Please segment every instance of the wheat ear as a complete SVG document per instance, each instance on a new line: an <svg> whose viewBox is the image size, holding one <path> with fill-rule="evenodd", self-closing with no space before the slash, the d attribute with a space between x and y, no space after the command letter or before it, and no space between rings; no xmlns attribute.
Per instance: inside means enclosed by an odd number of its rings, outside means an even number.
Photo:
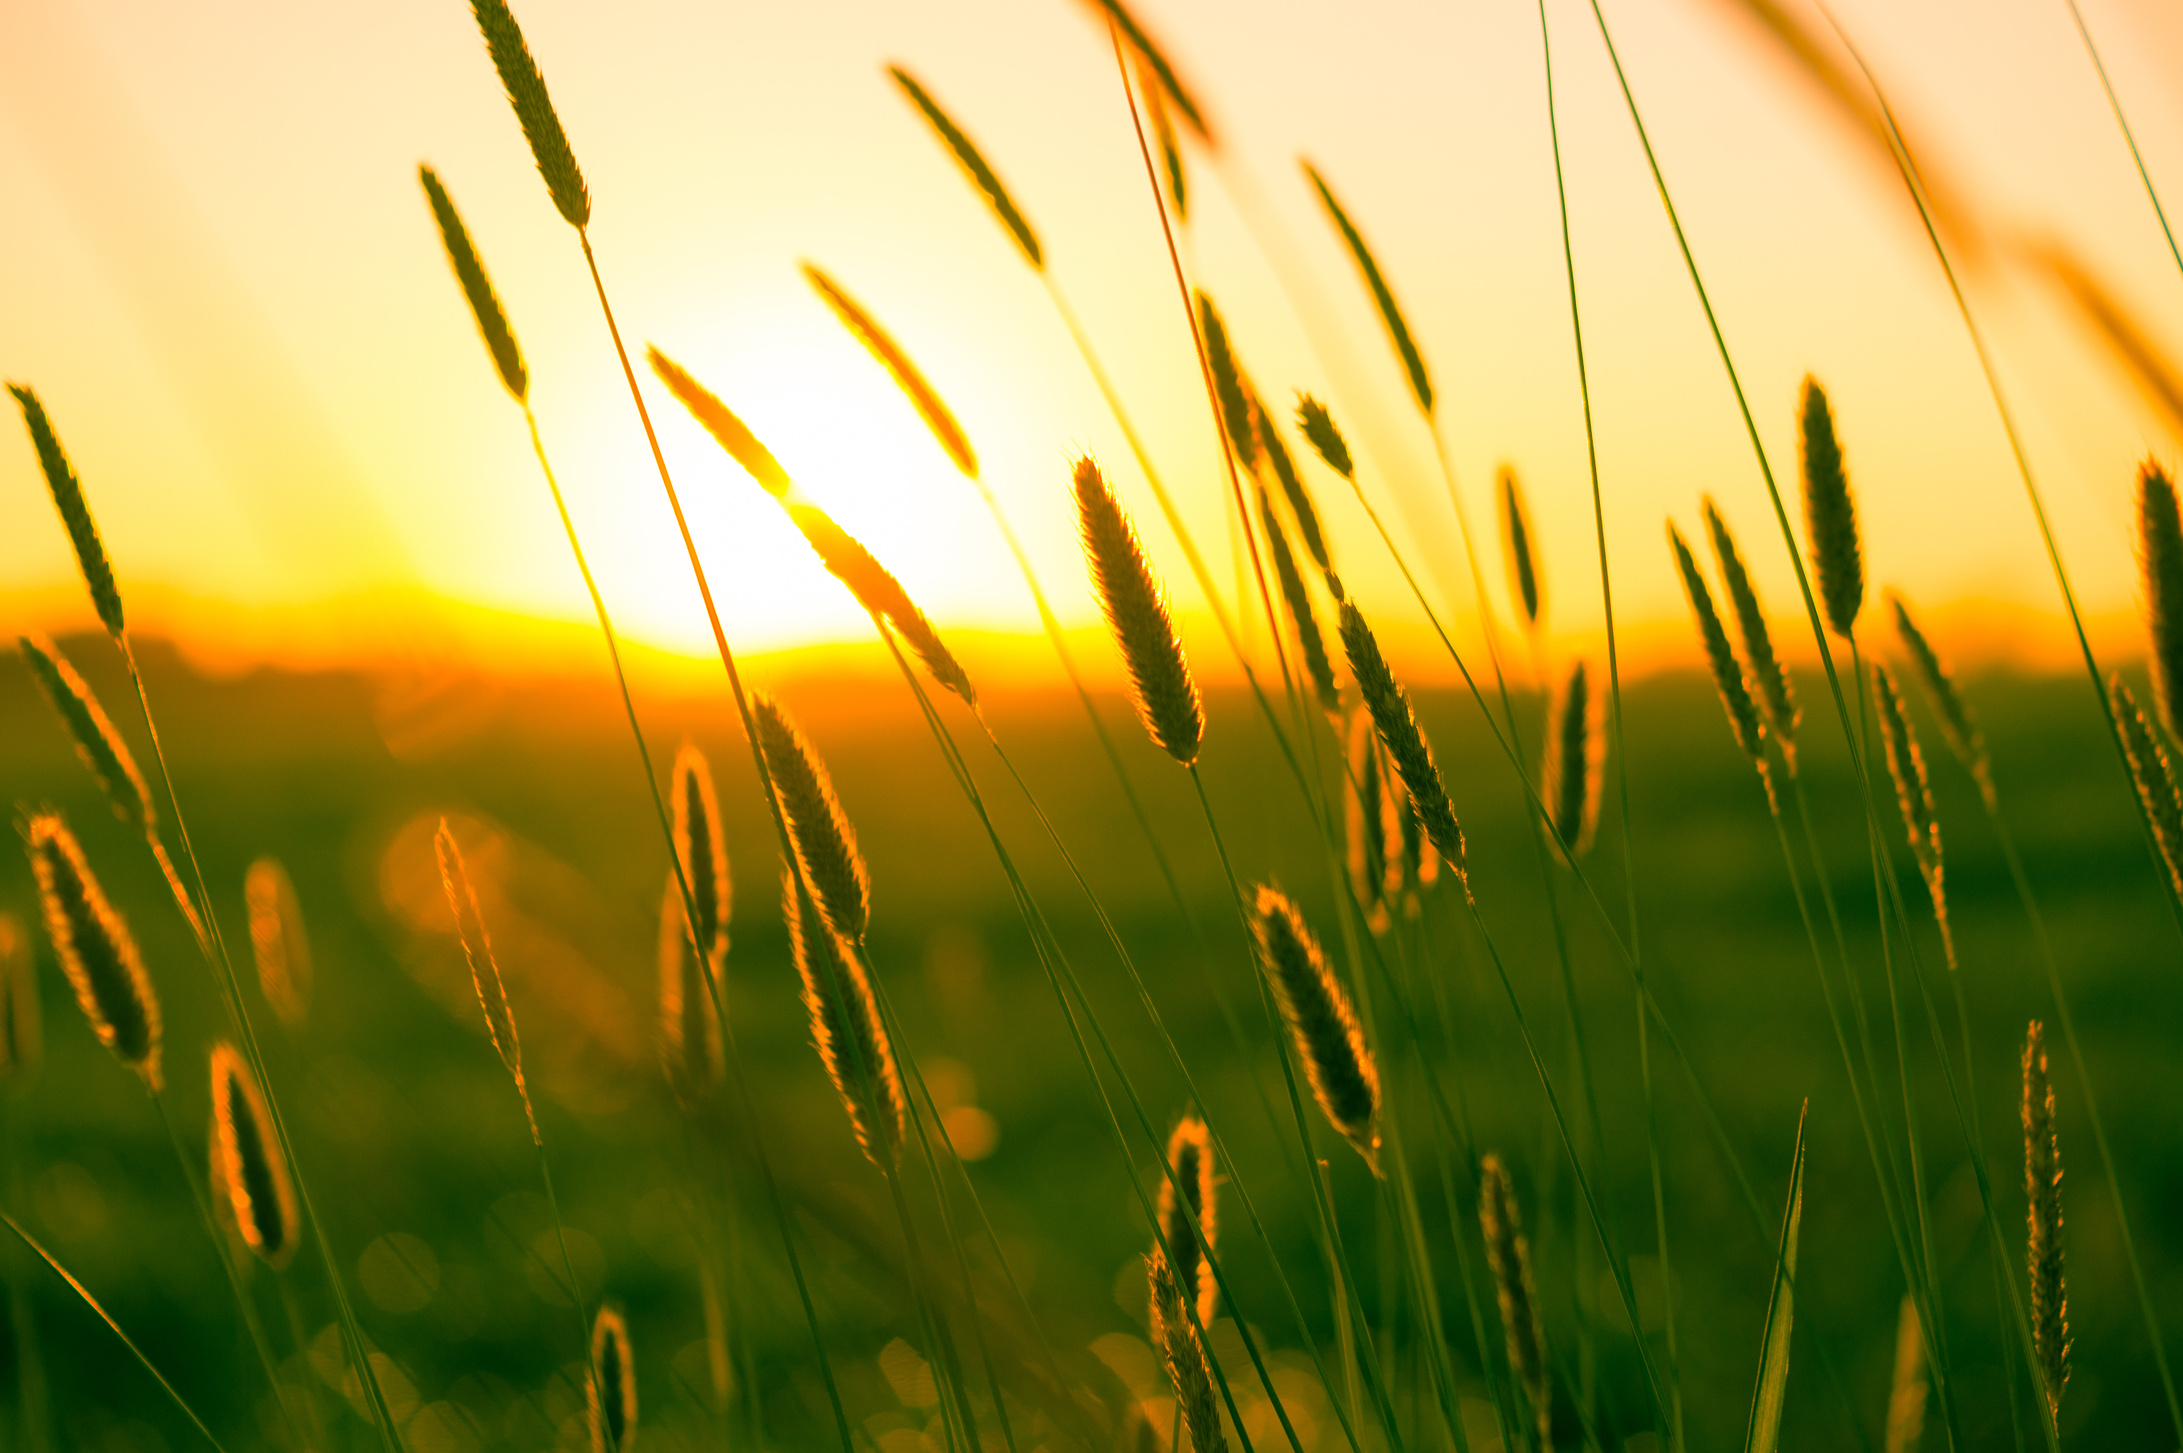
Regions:
<svg viewBox="0 0 2183 1453"><path fill-rule="evenodd" d="M1171 1252L1179 1286L1193 1289L1195 1317L1201 1326L1211 1327L1218 1301L1219 1288L1209 1255L1217 1241L1217 1186L1212 1139L1206 1123L1194 1114L1181 1117L1168 1141L1166 1153L1170 1174L1161 1185L1157 1213L1164 1246Z"/></svg>
<svg viewBox="0 0 2183 1453"><path fill-rule="evenodd" d="M302 1230L289 1170L270 1128L270 1117L263 1094L238 1050L223 1040L211 1052L210 1068L215 1122L215 1164L219 1167L218 1192L231 1211L246 1247L278 1272L292 1259Z"/></svg>
<svg viewBox="0 0 2183 1453"><path fill-rule="evenodd" d="M1343 784L1346 863L1352 890L1367 913L1367 926L1374 932L1382 931L1388 924L1387 896L1402 879L1400 821L1389 809L1395 804L1386 779L1388 770L1370 713L1361 705L1352 712L1346 729L1346 768Z"/></svg>
<svg viewBox="0 0 2183 1453"><path fill-rule="evenodd" d="M157 820L149 787L126 743L82 677L50 638L28 635L19 637L20 649L44 695L63 721L80 757L105 794L119 819L138 830L151 832Z"/></svg>
<svg viewBox="0 0 2183 1453"><path fill-rule="evenodd" d="M1805 516L1812 559L1829 627L1845 638L1851 637L1864 595L1863 563L1855 506L1827 396L1816 378L1806 375L1801 394L1799 444Z"/></svg>
<svg viewBox="0 0 2183 1453"><path fill-rule="evenodd" d="M879 1169L891 1175L899 1164L905 1129L906 1103L891 1042L880 1016L866 969L855 947L830 929L804 893L794 868L784 872L783 909L814 1042L826 1073L840 1095L860 1147Z"/></svg>
<svg viewBox="0 0 2183 1453"><path fill-rule="evenodd" d="M804 276L847 329L869 350L888 372L964 476L978 477L978 461L965 433L938 394L908 356L879 323L857 300L817 266L805 261L801 266Z"/></svg>
<svg viewBox="0 0 2183 1453"><path fill-rule="evenodd" d="M1511 1372L1532 1407L1540 1451L1551 1450L1551 1389L1546 1357L1543 1317L1535 1288L1528 1242L1522 1231L1519 1207L1506 1167L1498 1153L1488 1153L1481 1161L1480 1223L1496 1288Z"/></svg>
<svg viewBox="0 0 2183 1453"><path fill-rule="evenodd" d="M1899 807L1918 868L1927 885L1950 968L1957 967L1945 892L1942 841L1935 803L1924 757L1892 672L1879 661L1871 665L1883 745Z"/></svg>
<svg viewBox="0 0 2183 1453"><path fill-rule="evenodd" d="M98 616L112 638L118 643L123 639L125 627L122 603L115 578L80 482L61 445L39 398L29 386L11 383L6 386L19 405L55 505L69 536Z"/></svg>
<svg viewBox="0 0 2183 1453"><path fill-rule="evenodd" d="M2117 673L2109 677L2110 699L2122 737L2133 785L2146 811L2162 860L2177 891L2183 894L2183 798L2167 754L2136 701Z"/></svg>
<svg viewBox="0 0 2183 1453"><path fill-rule="evenodd" d="M1250 923L1264 969L1322 1112L1378 1176L1379 1172L1381 1086L1377 1066L1348 997L1294 903L1277 888L1261 884L1250 901Z"/></svg>
<svg viewBox="0 0 2183 1453"><path fill-rule="evenodd" d="M548 93L544 79L506 0L472 0L471 8L494 65L557 211L569 225L582 231L588 225L592 199Z"/></svg>
<svg viewBox="0 0 2183 1453"><path fill-rule="evenodd" d="M958 161L975 186L980 190L1032 269L1043 272L1043 253L1036 235L999 178L979 150L919 81L898 64L889 66L889 74Z"/></svg>
<svg viewBox="0 0 2183 1453"><path fill-rule="evenodd" d="M620 1309L603 1305L595 1317L591 1337L591 1375L587 1385L588 1421L592 1453L622 1453L631 1446L638 1426L638 1407L633 1354L626 1321Z"/></svg>
<svg viewBox="0 0 2183 1453"><path fill-rule="evenodd" d="M1367 622L1353 603L1345 600L1340 604L1340 629L1352 676L1390 760L1401 778L1413 811L1418 815L1428 838L1457 878L1467 882L1463 836L1439 770L1403 687L1396 681Z"/></svg>
<svg viewBox="0 0 2183 1453"><path fill-rule="evenodd" d="M1320 173L1308 162L1302 162L1303 169L1355 260L1379 311L1404 367L1411 390L1422 412L1432 415L1434 396L1425 365L1391 291L1366 242Z"/></svg>
<svg viewBox="0 0 2183 1453"><path fill-rule="evenodd" d="M435 836L435 850L446 895L492 1045L514 1081L535 1143L541 1139L523 1068L518 1028L476 894L457 840L443 816Z"/></svg>
<svg viewBox="0 0 2183 1453"><path fill-rule="evenodd" d="M244 878L244 891L253 956L262 992L278 1018L291 1030L300 1029L306 1019L314 984L314 966L300 904L289 874L275 858L262 857L250 863Z"/></svg>
<svg viewBox="0 0 2183 1453"><path fill-rule="evenodd" d="M2025 1185L2029 1205L2027 1242L2032 1330L2041 1384L2050 1417L2056 1419L2069 1372L2069 1341L2062 1237L2061 1168L2056 1130L2055 1096L2051 1087L2041 1022L2029 1022L2022 1059L2023 1081L2022 1121L2026 1148Z"/></svg>
<svg viewBox="0 0 2183 1453"><path fill-rule="evenodd" d="M1511 594L1521 611L1528 629L1535 632L1540 628L1544 614L1544 582L1535 553L1535 537L1519 481L1513 467L1503 464L1497 474L1497 492L1502 538Z"/></svg>
<svg viewBox="0 0 2183 1453"><path fill-rule="evenodd" d="M1261 485L1257 492L1260 522L1274 560L1276 577L1315 695L1323 709L1331 715L1339 714L1342 699L1304 578L1267 492Z"/></svg>
<svg viewBox="0 0 2183 1453"><path fill-rule="evenodd" d="M1700 570L1685 541L1671 521L1667 526L1667 535L1680 577L1700 631L1710 671L1720 695L1738 744L1751 760L1772 794L1771 776L1764 748L1765 730L1742 667L1732 647Z"/></svg>
<svg viewBox="0 0 2183 1453"><path fill-rule="evenodd" d="M1769 729L1793 777L1796 767L1795 738L1801 715L1788 674L1775 653L1763 608L1729 527L1711 496L1701 500L1701 511L1717 565L1737 619L1747 666Z"/></svg>
<svg viewBox="0 0 2183 1453"><path fill-rule="evenodd" d="M1198 318L1221 421L1238 464L1249 470L1258 460L1258 442L1249 398L1222 318L1209 296L1201 290L1196 293Z"/></svg>
<svg viewBox="0 0 2183 1453"><path fill-rule="evenodd" d="M1939 724L1945 741L1977 784L1989 807L1996 802L1989 755L1980 727L1960 693L1946 665L1914 619L1903 596L1891 590L1886 595L1898 638L1909 656L1913 670Z"/></svg>
<svg viewBox="0 0 2183 1453"><path fill-rule="evenodd" d="M36 1075L43 1055L42 1017L35 965L28 937L19 921L10 914L0 913L0 1085L19 1091Z"/></svg>
<svg viewBox="0 0 2183 1453"><path fill-rule="evenodd" d="M137 1072L155 1096L162 1088L162 1011L133 936L97 881L75 837L58 814L46 812L32 816L24 832L49 941L98 1040L125 1065Z"/></svg>
<svg viewBox="0 0 2183 1453"><path fill-rule="evenodd" d="M862 941L869 925L869 874L853 828L839 803L827 767L785 708L770 692L753 691L750 695L751 710L765 764L783 812L797 857L829 929L854 943Z"/></svg>
<svg viewBox="0 0 2183 1453"><path fill-rule="evenodd" d="M1203 704L1161 589L1132 526L1095 462L1087 455L1077 460L1072 479L1082 543L1101 607L1128 666L1139 716L1154 741L1177 762L1187 767L1195 761L1204 731Z"/></svg>
<svg viewBox="0 0 2183 1453"><path fill-rule="evenodd" d="M523 357L499 299L469 237L461 217L435 171L429 165L419 165L419 175L450 262L506 389L519 402L527 401L528 375Z"/></svg>
<svg viewBox="0 0 2183 1453"><path fill-rule="evenodd" d="M1226 1453L1225 1433L1199 1325L1186 1301L1179 1280L1160 1251L1147 1258L1147 1278L1150 1291L1149 1328L1152 1343L1161 1356L1177 1394L1183 1424L1189 1435L1192 1453Z"/></svg>
<svg viewBox="0 0 2183 1453"><path fill-rule="evenodd" d="M2151 645L2150 659L2157 708L2172 737L2183 740L2183 520L2179 520L2177 492L2166 470L2150 458L2140 466L2136 503L2138 556Z"/></svg>
<svg viewBox="0 0 2183 1453"><path fill-rule="evenodd" d="M1585 662L1578 660L1574 664L1551 705L1543 774L1543 796L1556 833L1572 856L1580 857L1588 852L1595 838L1603 785L1604 734L1601 730L1601 699L1591 686Z"/></svg>

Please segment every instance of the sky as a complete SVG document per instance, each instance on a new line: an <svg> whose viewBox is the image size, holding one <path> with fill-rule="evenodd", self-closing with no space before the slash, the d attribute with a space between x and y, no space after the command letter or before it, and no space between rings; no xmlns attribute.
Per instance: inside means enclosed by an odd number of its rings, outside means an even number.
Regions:
<svg viewBox="0 0 2183 1453"><path fill-rule="evenodd" d="M402 0L366 7L13 0L0 8L0 375L37 386L77 464L133 605L210 656L339 658L436 638L577 640L590 610L516 406L501 389L446 264L415 174L429 160L461 207L528 357L540 431L619 626L665 652L704 653L707 627L573 232L554 214L462 2ZM1220 450L1106 28L1082 0L821 0L790 6L531 0L516 6L596 199L590 237L627 343L664 348L740 412L807 490L889 565L943 630L1033 633L1031 601L985 507L882 373L802 281L799 261L822 265L894 333L958 415L1065 623L1095 627L1066 487L1072 459L1089 450L1115 477L1195 639L1212 628L1137 467L1040 284L884 71L908 66L979 142L1042 237L1054 286L1074 306L1227 592L1236 584ZM1261 392L1284 406L1303 388L1328 399L1359 449L1360 480L1461 630L1472 598L1448 478L1474 524L1496 608L1506 611L1490 488L1503 463L1523 479L1542 547L1555 643L1596 650L1604 615L1537 6L1141 0L1139 11L1215 118L1218 152L1191 143L1183 267L1217 299ZM1796 390L1808 371L1829 387L1857 492L1871 582L1905 590L1968 653L2061 651L2060 600L1990 393L1901 182L1730 0L1601 0L1779 480L1794 486ZM1661 534L1710 491L1736 526L1773 609L1796 605L1791 569L1741 421L1586 0L1546 0L1558 127L1618 627L1634 654L1688 655L1691 631ZM2183 281L2064 0L1845 2L1835 12L1879 74L1926 167L2001 235L2066 239L2159 341L2183 338ZM2001 263L1965 273L2081 601L2106 639L2134 640L2129 485L2141 456L2175 454L2175 431L2031 269ZM870 625L761 493L641 370L639 375L734 641L752 649L870 640ZM2148 0L2080 0L2157 186L2183 176L2183 19ZM18 630L90 619L26 440L0 430L0 601ZM1446 475L1358 276L1296 166L1306 155L1325 173L1376 252L1431 368ZM1346 582L1391 632L1421 635L1421 616L1340 480L1310 465Z"/></svg>

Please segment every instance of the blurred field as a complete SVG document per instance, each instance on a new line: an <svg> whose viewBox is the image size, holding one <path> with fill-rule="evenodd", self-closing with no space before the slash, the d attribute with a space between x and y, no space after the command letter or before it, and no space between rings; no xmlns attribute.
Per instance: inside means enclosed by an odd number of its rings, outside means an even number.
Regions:
<svg viewBox="0 0 2183 1453"><path fill-rule="evenodd" d="M198 846L234 943L245 863L263 852L294 874L318 959L318 992L307 1029L260 1021L305 1163L416 1450L539 1449L581 1442L576 1319L538 1254L551 1251L520 1108L483 1035L429 846L446 812L470 848L508 978L581 1276L623 1304L633 1331L645 1420L642 1447L665 1453L709 1440L704 1325L685 1200L694 1149L659 1080L656 914L667 861L615 699L604 680L430 686L335 673L191 674L169 650L146 651L150 684ZM1796 1358L1783 1446L1846 1449L1876 1434L1903 1290L1760 789L1730 739L1710 684L1688 674L1633 682L1626 694L1646 969L1755 1177L1765 1228L1743 1206L1683 1072L1654 1042L1692 1447L1738 1444L1758 1347L1800 1099L1812 1098ZM1117 1153L990 851L898 682L834 680L805 664L774 681L831 765L873 875L872 958L965 1153L993 1141L971 1172L1041 1331L1070 1378L1117 1404L1157 1394L1142 1341L1144 1234ZM2082 677L1986 675L1967 684L1985 725L2007 805L2050 920L2113 1135L2157 1303L2183 1307L2183 1160L2174 1127L2177 943L2106 735ZM808 1041L779 921L778 860L725 694L640 702L663 765L685 734L708 751L720 786L735 874L732 1014L759 1121L804 1234L849 1412L887 1453L909 1453L931 1389L897 1270L900 1239ZM1176 914L1072 700L996 692L988 713L1106 902L1186 1051L1277 1245L1297 1277L1314 1338L1331 1345L1326 1301L1289 1152L1270 1129L1250 1077L1279 1095L1245 943L1188 784L1136 731L1127 702L1102 700L1183 880L1190 925ZM220 1430L277 1426L217 1268L140 1085L92 1042L39 934L45 1069L7 1106L7 1197ZM1571 1185L1476 935L1445 886L1395 971L1422 1006L1437 978L1454 1008L1454 1054L1427 1033L1442 1088L1513 1166L1531 1219L1551 1341L1573 1377L1578 1315L1599 1315L1606 1355L1599 1371L1609 1425L1647 1425L1612 1287L1576 1286ZM200 963L143 850L112 818L13 655L0 665L0 798L65 810L142 941L164 998L174 1110L201 1157L207 1042L219 1011ZM2019 1272L2024 1218L2017 1056L2027 1017L2052 1015L2029 938L1973 790L1928 728L2003 1243ZM2056 1043L2075 1336L2062 1434L2075 1447L2155 1447L2167 1423L2083 1114L2080 1087ZM1505 764L1464 696L1425 692L1422 705L1471 845L1476 896L1566 1096L1573 1093L1536 852ZM1905 1004L1967 1436L1981 1449L2008 1445L1992 1268L1923 1005ZM694 1148L704 1183L741 1206L735 1292L757 1344L758 1391L772 1442L819 1447L833 1434L742 1125ZM1240 873L1277 878L1334 943L1329 882L1308 819L1246 697L1216 692L1203 767ZM32 1277L43 1356L64 1447L134 1453L197 1447L197 1438L82 1307L42 1270ZM1560 877L1613 1159L1613 1200L1646 1312L1658 1314L1632 993L1594 915ZM1187 1105L1086 905L972 724L950 715L1000 821L1162 1130ZM1883 1005L1863 823L1840 744L1815 723L1805 767L1867 989ZM1223 1213L1243 1310L1269 1343L1307 1448L1342 1444L1242 1215ZM1379 985L1380 1041L1436 1246L1450 1234L1415 1059ZM1354 1156L1321 1134L1368 1305L1378 1305L1384 1237L1376 1196ZM1441 1258L1450 1335L1468 1386L1467 1423L1492 1438L1453 1258ZM330 1298L308 1253L292 1272L302 1321L329 1375L336 1371ZM976 1253L981 1304L1002 1303L996 1351L1041 1365L984 1252ZM1613 784L1592 868L1618 925L1624 910ZM127 698L111 650L94 638L63 643L114 711ZM376 1445L326 1383L315 1383L338 1448ZM35 922L28 870L0 867L0 905ZM1917 943L1937 1003L1948 1004L1937 937ZM1222 1024L1211 985L1236 1009L1250 1040L1243 1059ZM1924 895L1898 841L1904 893L1915 909ZM1261 1448L1280 1443L1271 1417L1250 1416Z"/></svg>

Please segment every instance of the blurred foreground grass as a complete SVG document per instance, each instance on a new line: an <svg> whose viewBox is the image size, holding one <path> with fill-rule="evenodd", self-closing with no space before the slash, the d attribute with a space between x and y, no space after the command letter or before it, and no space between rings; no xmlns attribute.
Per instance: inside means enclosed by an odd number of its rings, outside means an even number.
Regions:
<svg viewBox="0 0 2183 1453"><path fill-rule="evenodd" d="M692 1174L742 1207L732 1291L756 1346L756 1393L774 1446L819 1447L833 1436L802 1319L739 1134L695 1147L661 1084L655 1028L657 914L667 861L610 686L261 672L213 681L154 647L146 668L199 853L238 948L244 866L270 852L292 871L313 936L318 995L300 1034L259 1019L311 1181L417 1453L581 1442L580 1356L518 1103L488 1046L433 866L430 832L444 811L464 835L514 1002L585 1290L629 1311L649 1450L716 1445L687 1186ZM1755 1176L1771 1228L1753 1227L1682 1071L1654 1045L1691 1446L1737 1443L1749 1395L1800 1100L1813 1102L1787 1448L1854 1447L1844 1390L1869 1437L1886 1401L1900 1276L1763 799L1702 677L1669 673L1626 692L1641 939L1650 978ZM1112 1142L991 854L899 682L803 668L775 684L826 757L873 871L872 955L956 1138L1042 1331L1069 1378L1117 1405L1157 1394L1143 1332L1142 1227ZM2157 1305L2183 1308L2183 1144L2176 1131L2177 939L2086 684L1991 674L1968 682L2085 1034ZM773 839L725 696L642 702L659 762L687 735L718 775L737 890L728 992L759 1119L796 1212L849 1412L887 1453L910 1453L930 1405L890 1213L811 1051L781 928ZM1334 1337L1304 1203L1249 1077L1279 1094L1244 942L1188 783L1134 728L1120 696L1101 698L1186 893L1180 920L1072 698L994 691L987 711L1121 927L1239 1160L1322 1346ZM6 1102L6 1196L235 1448L274 1440L279 1423L141 1085L96 1047L37 933L48 1059L29 1091ZM1445 880L1408 972L1438 976L1453 1005L1455 1052L1431 1067L1519 1177L1555 1347L1573 1376L1578 1316L1602 1321L1604 1416L1614 1428L1647 1425L1625 1318L1609 1284L1577 1286L1570 1183L1508 1013ZM180 1123L202 1132L217 999L139 841L114 822L17 658L0 663L0 797L64 809L141 941L167 1010L169 1078ZM1950 896L1977 1045L1976 1104L2014 1270L2024 1235L2017 1057L2026 1019L2051 1014L2027 929L1967 778L1935 757ZM2061 1432L2078 1446L2152 1447L2167 1423L2073 1074L2057 1053L2075 1364ZM1470 843L1473 888L1558 1076L1569 1063L1537 860L1508 768L1464 695L1419 694ZM1966 1434L1980 1448L2010 1441L1980 1205L1921 1006L1905 1005ZM1214 692L1203 770L1242 874L1279 879L1335 941L1331 888L1298 796L1246 696ZM42 1270L30 1278L60 1446L141 1453L199 1442L86 1311ZM993 758L956 719L974 770L1156 1118L1187 1105L1085 902ZM1561 881L1612 1159L1611 1195L1628 1244L1653 1245L1631 990L1593 912ZM1884 1006L1864 823L1840 745L1815 726L1803 762L1870 1004ZM1245 1218L1228 1213L1225 1236L1244 1313L1276 1349L1275 1376L1309 1449L1343 1442ZM369 1425L337 1408L331 1298L307 1253L289 1274L331 1447L372 1446ZM1450 1234L1412 1059L1383 1004L1382 1045L1436 1246ZM1382 1204L1356 1159L1333 1149L1334 1188L1369 1306L1379 1298ZM1476 1448L1495 1436L1451 1257L1438 1266ZM1624 874L1612 781L1592 874L1619 925ZM63 643L124 726L122 678L102 640ZM0 907L36 923L28 868L0 865ZM1283 1442L1246 1373L1237 1380L1260 1448ZM1659 1262L1635 1256L1641 1314L1659 1315ZM1035 1338L1003 1308L1008 1357L1041 1362ZM1239 1058L1209 984L1240 1013L1252 1051ZM1917 945L1941 995L1938 939ZM1925 899L1897 843L1907 901ZM276 1349L294 1343L266 1295ZM1213 1342L1248 1369L1229 1326Z"/></svg>

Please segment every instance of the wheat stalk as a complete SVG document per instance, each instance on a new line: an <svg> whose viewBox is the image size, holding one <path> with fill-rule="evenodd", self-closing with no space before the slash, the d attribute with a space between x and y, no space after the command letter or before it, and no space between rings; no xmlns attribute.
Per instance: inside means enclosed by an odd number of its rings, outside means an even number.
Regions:
<svg viewBox="0 0 2183 1453"><path fill-rule="evenodd" d="M1701 499L1701 511L1716 562L1736 616L1751 679L1756 688L1757 699L1791 776L1796 772L1795 735L1801 716L1788 674L1775 653L1763 609L1729 527L1710 494Z"/></svg>
<svg viewBox="0 0 2183 1453"><path fill-rule="evenodd" d="M277 1272L293 1258L301 1229L296 1200L287 1165L270 1130L269 1113L262 1093L241 1054L224 1040L213 1047L210 1064L215 1132L214 1162L219 1172L214 1184L232 1215L245 1246Z"/></svg>
<svg viewBox="0 0 2183 1453"><path fill-rule="evenodd" d="M1543 577L1534 549L1534 533L1519 481L1513 467L1503 464L1497 474L1497 495L1505 562L1509 577L1511 595L1521 609L1527 628L1535 634L1542 624L1545 606Z"/></svg>
<svg viewBox="0 0 2183 1453"><path fill-rule="evenodd" d="M590 1344L592 1373L587 1383L588 1423L592 1453L622 1453L631 1446L638 1426L638 1406L633 1353L626 1321L620 1309L602 1305L593 1323Z"/></svg>
<svg viewBox="0 0 2183 1453"><path fill-rule="evenodd" d="M1249 901L1249 921L1262 964L1322 1112L1378 1176L1379 1172L1381 1086L1377 1065L1348 997L1294 902L1272 885L1260 884Z"/></svg>
<svg viewBox="0 0 2183 1453"><path fill-rule="evenodd" d="M1200 1326L1211 1327L1220 1292L1209 1254L1216 1245L1218 1230L1217 1181L1212 1137L1204 1120L1195 1114L1182 1116L1168 1140L1166 1154L1170 1175L1161 1184L1157 1212L1161 1241L1172 1257L1178 1284L1194 1288L1194 1313Z"/></svg>
<svg viewBox="0 0 2183 1453"><path fill-rule="evenodd" d="M1078 510L1080 535L1102 610L1120 647L1131 678L1135 703L1146 729L1163 751L1185 767L1195 761L1204 731L1202 701L1160 587L1133 528L1094 460L1084 455L1073 468L1073 490Z"/></svg>
<svg viewBox="0 0 2183 1453"><path fill-rule="evenodd" d="M2069 1374L2069 1340L2062 1240L2061 1169L2056 1131L2055 1098L2049 1079L2042 1024L2034 1019L2029 1024L2022 1058L2023 1080L2022 1121L2026 1144L2027 1250L2031 1304L2031 1326L2037 1358L2037 1368L2050 1419L2058 1419L2059 1406Z"/></svg>
<svg viewBox="0 0 2183 1453"><path fill-rule="evenodd" d="M829 929L854 943L863 941L869 922L869 874L852 826L841 807L825 765L782 704L769 693L754 690L750 697L752 715L769 777L781 805L798 860Z"/></svg>
<svg viewBox="0 0 2183 1453"><path fill-rule="evenodd" d="M1524 1392L1534 1414L1537 1447L1544 1453L1551 1449L1551 1390L1546 1356L1543 1318L1534 1283L1529 1244L1522 1231L1520 1212L1509 1175L1499 1154L1488 1152L1481 1161L1480 1222L1497 1293L1511 1373Z"/></svg>
<svg viewBox="0 0 2183 1453"><path fill-rule="evenodd" d="M285 868L273 857L260 857L246 869L244 885L250 939L261 988L270 1006L289 1029L299 1029L306 1019L314 982L313 961L297 894Z"/></svg>
<svg viewBox="0 0 2183 1453"><path fill-rule="evenodd" d="M1799 445L1805 515L1812 558L1829 627L1846 639L1851 638L1864 595L1863 565L1855 507L1827 396L1817 380L1807 374L1801 392Z"/></svg>
<svg viewBox="0 0 2183 1453"><path fill-rule="evenodd" d="M97 881L75 837L58 814L46 811L32 817L24 831L49 941L99 1042L142 1077L154 1096L163 1088L161 1060L162 1020L159 1002L133 936Z"/></svg>
<svg viewBox="0 0 2183 1453"><path fill-rule="evenodd" d="M855 947L832 930L810 901L794 869L784 872L783 909L814 1042L830 1080L841 1097L859 1145L876 1166L891 1176L899 1164L905 1129L906 1102L890 1037L880 1017L869 978Z"/></svg>

